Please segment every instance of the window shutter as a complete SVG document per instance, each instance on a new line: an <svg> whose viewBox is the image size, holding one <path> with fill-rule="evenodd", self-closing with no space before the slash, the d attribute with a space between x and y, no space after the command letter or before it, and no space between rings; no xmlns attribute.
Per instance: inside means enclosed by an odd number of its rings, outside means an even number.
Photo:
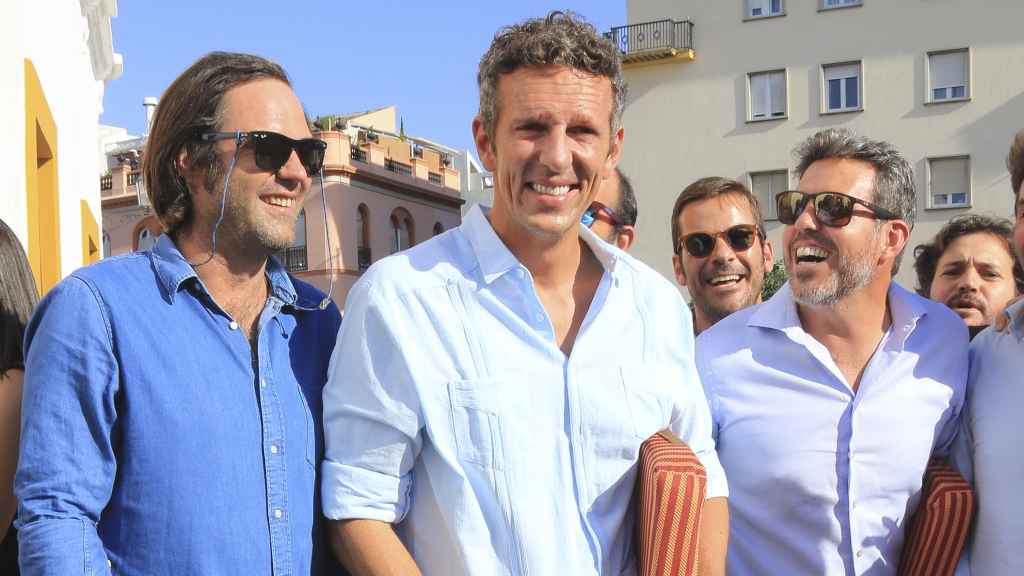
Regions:
<svg viewBox="0 0 1024 576"><path fill-rule="evenodd" d="M966 86L967 82L966 65L967 52L962 51L929 55L932 88L937 88L957 86Z"/></svg>
<svg viewBox="0 0 1024 576"><path fill-rule="evenodd" d="M930 168L930 192L933 197L933 203L939 205L952 202L954 194L966 194L969 189L968 158L938 158L929 160ZM945 199L935 198L938 196L945 196Z"/></svg>
<svg viewBox="0 0 1024 576"><path fill-rule="evenodd" d="M772 116L784 116L786 109L786 97L785 72L773 72L769 74L770 88L770 111Z"/></svg>
<svg viewBox="0 0 1024 576"><path fill-rule="evenodd" d="M769 96L768 75L764 73L750 74L750 106L752 119L765 118L769 113L769 104L768 100Z"/></svg>

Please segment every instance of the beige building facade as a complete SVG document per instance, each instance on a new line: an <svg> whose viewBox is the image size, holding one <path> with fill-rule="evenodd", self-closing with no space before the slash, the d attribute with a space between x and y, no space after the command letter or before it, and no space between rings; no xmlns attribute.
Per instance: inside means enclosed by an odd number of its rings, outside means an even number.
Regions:
<svg viewBox="0 0 1024 576"><path fill-rule="evenodd" d="M397 124L394 106L362 113L320 118L314 136L327 141L323 186L327 210L325 215L316 178L296 225L295 243L276 256L293 274L327 292L332 276L335 283L333 299L342 308L349 289L371 263L459 225L464 199L461 173L452 166L458 165L461 153L421 138L405 136ZM100 181L103 206L105 255L114 255L150 247L162 230L146 199L138 162L145 144L144 136L107 144L109 171Z"/></svg>
<svg viewBox="0 0 1024 576"><path fill-rule="evenodd" d="M913 290L912 247L931 238L948 219L968 211L1011 218L1013 198L1004 162L1012 137L1024 124L1024 46L1018 25L1024 18L1024 2L1015 0L730 0L628 0L628 24L610 32L623 51L630 96L624 118L626 137L621 167L634 180L640 212L639 239L633 252L672 279L670 216L675 197L688 184L703 176L725 176L745 182L759 195L766 210L768 235L781 259L781 229L771 199L775 193L796 185L792 148L804 138L823 128L842 127L895 144L913 165L917 177L918 217L897 281Z"/></svg>

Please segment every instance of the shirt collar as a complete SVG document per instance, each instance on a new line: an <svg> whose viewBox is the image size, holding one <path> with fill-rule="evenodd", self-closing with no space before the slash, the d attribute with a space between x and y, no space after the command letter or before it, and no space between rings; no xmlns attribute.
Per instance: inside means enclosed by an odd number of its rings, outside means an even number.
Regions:
<svg viewBox="0 0 1024 576"><path fill-rule="evenodd" d="M1018 340L1024 340L1024 298L1008 307L1004 311L1008 318L1009 322L1008 330L1015 335Z"/></svg>
<svg viewBox="0 0 1024 576"><path fill-rule="evenodd" d="M150 258L159 281L171 302L186 281L193 278L205 293L206 290L191 264L186 260L169 236L163 233L158 238L150 252ZM281 264L273 258L268 258L266 273L270 286L271 295L286 304L312 308L317 306L319 302L297 302L297 294L291 279Z"/></svg>
<svg viewBox="0 0 1024 576"><path fill-rule="evenodd" d="M748 320L748 325L779 330L787 333L793 330L804 332L788 280L772 298L758 307ZM890 330L901 348L920 320L928 313L920 298L911 294L894 282L890 284L887 295L892 321Z"/></svg>
<svg viewBox="0 0 1024 576"><path fill-rule="evenodd" d="M506 273L521 266L520 262L497 235L487 217L490 210L477 204L470 211L463 220L462 229L477 259L484 281L489 284ZM591 249L605 270L612 274L619 257L615 248L603 241L589 229L580 224L580 237Z"/></svg>

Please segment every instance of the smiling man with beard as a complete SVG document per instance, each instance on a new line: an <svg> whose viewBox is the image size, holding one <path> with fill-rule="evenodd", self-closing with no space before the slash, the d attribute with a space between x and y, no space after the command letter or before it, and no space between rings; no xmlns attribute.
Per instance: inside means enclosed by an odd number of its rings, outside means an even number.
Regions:
<svg viewBox="0 0 1024 576"><path fill-rule="evenodd" d="M151 249L108 259L76 271L52 289L38 307L27 329L21 451L16 480L22 574L227 575L324 574L330 559L323 537L316 467L321 451L321 394L341 315L320 291L290 276L270 255L292 243L296 218L322 165L325 143L311 137L305 114L284 70L277 64L254 55L216 52L200 58L168 86L151 125L143 172L153 209L165 230Z"/></svg>
<svg viewBox="0 0 1024 576"><path fill-rule="evenodd" d="M813 135L797 148L799 189L777 195L778 219L784 224L783 255L790 280L772 300L738 311L698 337L698 366L711 406L720 459L730 479L730 541L727 572L734 575L766 574L896 574L906 522L918 501L926 465L933 455L946 453L955 433L965 394L967 331L962 321L946 307L900 288L892 279L913 224L916 202L912 168L892 145L859 137L842 130L826 130Z"/></svg>
<svg viewBox="0 0 1024 576"><path fill-rule="evenodd" d="M708 485L700 532L701 565L710 575L723 573L727 525L726 484L711 441L709 410L695 370L689 314L676 288L650 268L601 240L580 221L598 193L599 182L613 175L622 145L621 115L625 93L618 51L588 24L562 12L501 29L479 64L480 109L472 129L482 162L495 176L494 208L488 212L474 207L459 227L373 265L351 291L324 401L327 445L323 485L326 515L334 521L333 542L340 558L356 574L629 574L635 573L634 487L640 443L667 426L688 443L707 469Z"/></svg>
<svg viewBox="0 0 1024 576"><path fill-rule="evenodd" d="M671 217L673 264L677 281L687 287L694 306L694 328L698 334L736 311L761 302L762 287L766 271L772 267L773 251L771 243L765 238L763 220L757 198L741 182L719 177L707 177L696 181L685 188L676 200Z"/></svg>

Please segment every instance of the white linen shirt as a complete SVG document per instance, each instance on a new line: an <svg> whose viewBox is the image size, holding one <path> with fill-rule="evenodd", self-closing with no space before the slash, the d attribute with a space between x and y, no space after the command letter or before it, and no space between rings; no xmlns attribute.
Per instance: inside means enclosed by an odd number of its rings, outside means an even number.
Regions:
<svg viewBox="0 0 1024 576"><path fill-rule="evenodd" d="M424 574L634 574L632 497L639 446L649 435L668 426L688 442L708 471L708 497L727 495L726 481L714 451L709 410L695 370L691 317L676 288L655 272L581 227L580 234L606 270L568 358L559 349L550 320L537 296L530 273L503 244L480 209L474 207L461 226L374 265L351 290L324 397L326 453L321 475L325 516L334 519L364 518L399 524L396 530Z"/></svg>
<svg viewBox="0 0 1024 576"><path fill-rule="evenodd" d="M966 391L968 332L962 320L941 304L928 301L893 284L887 294L893 321L863 372L857 393L853 392L826 347L803 330L788 282L770 301L732 314L697 338L697 365L710 402L719 456L730 481L730 536L727 562L729 575L879 575L896 573L907 519L916 507L927 462L934 452L945 452L954 437Z"/></svg>
<svg viewBox="0 0 1024 576"><path fill-rule="evenodd" d="M959 469L974 486L977 509L972 537L969 544L970 572L977 575L1024 575L1024 494L1021 490L1021 482L1024 478L1024 451L1021 446L1024 433L1024 300L1006 308L1011 320L1008 330L999 333L990 328L977 335L970 346L969 391L960 434L955 444L954 459Z"/></svg>

